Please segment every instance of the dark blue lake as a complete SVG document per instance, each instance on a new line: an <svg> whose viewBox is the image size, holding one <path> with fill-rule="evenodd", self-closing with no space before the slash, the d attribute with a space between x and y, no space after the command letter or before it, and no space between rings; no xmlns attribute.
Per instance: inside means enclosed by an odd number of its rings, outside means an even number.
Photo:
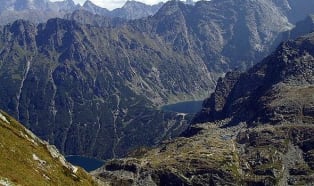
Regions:
<svg viewBox="0 0 314 186"><path fill-rule="evenodd" d="M66 159L68 161L72 164L76 166L79 166L83 168L87 171L89 172L101 167L104 163L104 161L93 158L86 157L80 156L74 155L76 156L67 156Z"/></svg>
<svg viewBox="0 0 314 186"><path fill-rule="evenodd" d="M165 105L161 107L162 110L169 111L177 112L182 113L189 113L193 114L198 112L200 111L202 107L202 102L204 101L188 101L184 102L181 102L173 104Z"/></svg>

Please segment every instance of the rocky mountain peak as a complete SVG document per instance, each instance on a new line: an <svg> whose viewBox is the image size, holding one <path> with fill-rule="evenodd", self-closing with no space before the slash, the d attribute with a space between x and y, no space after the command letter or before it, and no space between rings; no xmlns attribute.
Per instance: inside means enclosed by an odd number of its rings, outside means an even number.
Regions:
<svg viewBox="0 0 314 186"><path fill-rule="evenodd" d="M80 25L76 22L74 21L61 19L59 18L54 18L56 19L51 19L46 22L48 23L38 25L38 29L39 35L38 33L36 37L37 45L41 47L43 46L54 49L58 51L60 51L64 52L64 50L71 48L70 46L75 42L76 32L81 29Z"/></svg>
<svg viewBox="0 0 314 186"><path fill-rule="evenodd" d="M132 1L129 0L127 1L126 2L123 6L122 8L127 8L125 9L132 8L137 8L135 7L139 8L143 8L147 6L147 5L141 2L130 0Z"/></svg>
<svg viewBox="0 0 314 186"><path fill-rule="evenodd" d="M37 32L35 24L32 23L28 21L22 20L18 20L13 23L4 27L4 37L7 39L12 39L14 43L15 43L26 48L32 49L36 48L35 39L36 34Z"/></svg>
<svg viewBox="0 0 314 186"><path fill-rule="evenodd" d="M123 6L123 7L115 9L111 11L110 16L114 17L118 17L127 19L131 20L136 19L147 17L155 14L159 9L159 8L163 5L159 3L159 4L151 6L152 5L147 5L143 3L135 1L126 1L126 2Z"/></svg>
<svg viewBox="0 0 314 186"><path fill-rule="evenodd" d="M313 90L314 75L314 33L299 38L294 41L289 41L280 45L275 52L247 72L240 75L237 73L227 74L225 78L219 81L215 91L208 100L204 102L204 108L195 119L195 123L202 122L220 120L231 118L229 125L239 124L241 122L246 122L251 125L263 123L270 123L274 124L283 123L300 123L309 122L308 118L313 112L313 99L310 95ZM289 101L285 100L288 95Z"/></svg>
<svg viewBox="0 0 314 186"><path fill-rule="evenodd" d="M171 15L176 13L177 12L182 10L180 9L186 5L184 3L180 1L172 0L173 1L169 1L162 6L159 10L155 16L158 17L162 17Z"/></svg>
<svg viewBox="0 0 314 186"><path fill-rule="evenodd" d="M83 4L83 7L95 7L98 5L95 5L92 1L88 0L84 2L86 3Z"/></svg>
<svg viewBox="0 0 314 186"><path fill-rule="evenodd" d="M78 9L81 7L79 4L74 4L76 3L72 0L63 0L65 1L50 2L50 6L53 11L57 11L61 13L62 13L62 16L64 13L68 13ZM58 17L57 15L56 17Z"/></svg>
<svg viewBox="0 0 314 186"><path fill-rule="evenodd" d="M83 9L88 11L94 14L102 15L107 16L108 16L110 11L105 8L100 7L94 4L92 1L89 0L85 1L85 2L82 7Z"/></svg>
<svg viewBox="0 0 314 186"><path fill-rule="evenodd" d="M72 7L76 6L75 2L72 0L65 0L64 3L66 6Z"/></svg>

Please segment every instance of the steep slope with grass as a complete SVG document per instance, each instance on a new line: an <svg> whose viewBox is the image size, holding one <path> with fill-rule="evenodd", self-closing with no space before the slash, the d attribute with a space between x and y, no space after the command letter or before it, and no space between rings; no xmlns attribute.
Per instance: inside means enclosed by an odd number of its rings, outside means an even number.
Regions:
<svg viewBox="0 0 314 186"><path fill-rule="evenodd" d="M65 161L65 159L58 151L55 147L50 145L46 142L41 140L14 119L2 111L0 111L0 160L1 158L0 167L0 185L23 185L27 186L36 185L80 185L84 186L91 185L96 185L91 176L82 169L78 167L76 167Z"/></svg>

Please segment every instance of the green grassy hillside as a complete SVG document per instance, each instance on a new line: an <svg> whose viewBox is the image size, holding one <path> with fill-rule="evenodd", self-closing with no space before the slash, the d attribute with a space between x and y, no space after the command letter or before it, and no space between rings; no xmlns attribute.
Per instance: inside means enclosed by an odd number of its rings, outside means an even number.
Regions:
<svg viewBox="0 0 314 186"><path fill-rule="evenodd" d="M65 161L63 156L52 146L36 137L36 136L25 128L14 119L0 110L0 185L21 185L25 186L30 185L82 185L86 186L91 185L96 185L91 176L83 170L72 165Z"/></svg>

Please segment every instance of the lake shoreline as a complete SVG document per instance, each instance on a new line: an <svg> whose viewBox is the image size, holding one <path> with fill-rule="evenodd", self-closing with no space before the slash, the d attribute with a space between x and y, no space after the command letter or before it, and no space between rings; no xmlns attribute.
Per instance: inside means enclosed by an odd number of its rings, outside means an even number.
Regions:
<svg viewBox="0 0 314 186"><path fill-rule="evenodd" d="M159 107L159 109L164 111L180 113L191 114L195 114L201 110L202 106L203 100L191 100L193 101L189 101L177 102L178 103L164 105Z"/></svg>
<svg viewBox="0 0 314 186"><path fill-rule="evenodd" d="M99 168L105 164L105 161L100 159L97 159L92 157L77 155L68 155L64 158L69 162L75 166L77 166L81 167L88 172L90 172Z"/></svg>

